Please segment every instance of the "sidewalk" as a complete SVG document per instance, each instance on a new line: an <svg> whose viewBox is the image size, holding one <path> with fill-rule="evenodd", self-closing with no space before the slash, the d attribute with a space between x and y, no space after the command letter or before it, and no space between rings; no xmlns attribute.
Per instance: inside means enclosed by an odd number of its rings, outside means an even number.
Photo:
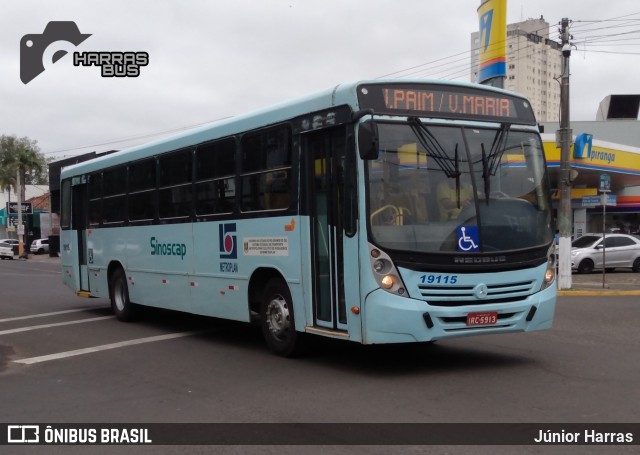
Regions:
<svg viewBox="0 0 640 455"><path fill-rule="evenodd" d="M571 295L575 296L584 295L640 295L640 273L635 273L631 272L627 269L618 269L612 272L608 272L604 274L604 288L603 285L603 275L601 270L590 274L572 274L572 285L570 290L559 290L557 295Z"/></svg>
<svg viewBox="0 0 640 455"><path fill-rule="evenodd" d="M50 257L48 253L44 254L37 255L30 253L28 255L28 259L26 259L26 261L40 262L51 262L60 261L60 257ZM14 256L14 260L25 260L24 258L21 258L17 256Z"/></svg>

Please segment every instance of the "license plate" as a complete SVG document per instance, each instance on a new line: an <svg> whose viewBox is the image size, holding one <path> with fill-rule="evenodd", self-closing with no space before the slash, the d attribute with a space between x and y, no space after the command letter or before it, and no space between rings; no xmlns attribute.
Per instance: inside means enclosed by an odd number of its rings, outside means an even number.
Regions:
<svg viewBox="0 0 640 455"><path fill-rule="evenodd" d="M466 320L466 326L492 325L496 325L498 317L498 312L479 312L477 313L468 313Z"/></svg>

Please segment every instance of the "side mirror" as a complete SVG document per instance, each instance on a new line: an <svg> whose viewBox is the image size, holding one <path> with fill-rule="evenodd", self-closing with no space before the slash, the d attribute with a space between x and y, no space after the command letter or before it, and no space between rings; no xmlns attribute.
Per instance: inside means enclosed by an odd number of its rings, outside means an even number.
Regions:
<svg viewBox="0 0 640 455"><path fill-rule="evenodd" d="M358 147L360 158L364 160L374 160L378 158L379 140L377 124L372 121L367 121L359 125L358 134Z"/></svg>

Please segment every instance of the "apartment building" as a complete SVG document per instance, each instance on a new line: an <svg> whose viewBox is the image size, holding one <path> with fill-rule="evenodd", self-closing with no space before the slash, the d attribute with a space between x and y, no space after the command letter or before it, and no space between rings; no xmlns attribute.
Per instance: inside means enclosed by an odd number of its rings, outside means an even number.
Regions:
<svg viewBox="0 0 640 455"><path fill-rule="evenodd" d="M542 17L538 19L531 19L521 22L507 25L507 53L506 58L507 76L504 83L504 88L523 94L529 99L539 122L559 121L560 97L560 90L559 77L561 73L561 44L549 38L550 25ZM477 82L479 55L479 33L475 32L471 34L471 54L472 82Z"/></svg>

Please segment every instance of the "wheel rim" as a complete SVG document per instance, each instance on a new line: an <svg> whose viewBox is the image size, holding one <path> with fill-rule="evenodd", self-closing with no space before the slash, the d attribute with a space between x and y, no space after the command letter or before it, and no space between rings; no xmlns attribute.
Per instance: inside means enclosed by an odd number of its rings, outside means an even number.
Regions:
<svg viewBox="0 0 640 455"><path fill-rule="evenodd" d="M267 305L266 314L266 321L269 331L274 338L281 341L286 339L290 326L290 315L286 299L280 295L275 295Z"/></svg>
<svg viewBox="0 0 640 455"><path fill-rule="evenodd" d="M125 307L125 301L124 288L121 282L119 280L115 283L114 290L114 302L118 311L123 311Z"/></svg>

